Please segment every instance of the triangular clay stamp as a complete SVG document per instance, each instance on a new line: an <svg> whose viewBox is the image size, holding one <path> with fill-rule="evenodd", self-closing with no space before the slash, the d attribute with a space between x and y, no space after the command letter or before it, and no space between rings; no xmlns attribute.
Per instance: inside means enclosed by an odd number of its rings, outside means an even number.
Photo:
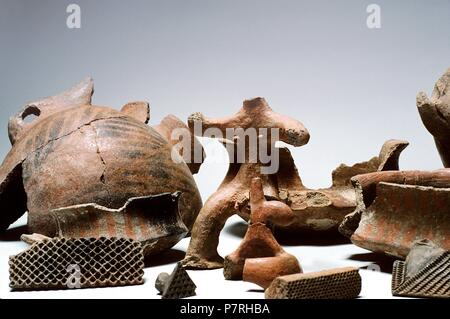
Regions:
<svg viewBox="0 0 450 319"><path fill-rule="evenodd" d="M162 299L179 299L194 296L196 295L195 290L196 290L196 286L186 271L182 266L180 262L178 262L171 275L164 272L159 274L156 280L155 285L156 289L161 293Z"/></svg>
<svg viewBox="0 0 450 319"><path fill-rule="evenodd" d="M414 243L412 248L405 261L394 261L392 277L392 294L395 296L421 297L432 298L450 298L450 251L447 251L437 246L428 240L422 240Z"/></svg>

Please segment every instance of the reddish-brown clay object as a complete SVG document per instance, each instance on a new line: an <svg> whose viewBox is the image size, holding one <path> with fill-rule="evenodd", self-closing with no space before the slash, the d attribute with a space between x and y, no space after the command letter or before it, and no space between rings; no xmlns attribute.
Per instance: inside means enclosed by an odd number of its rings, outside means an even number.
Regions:
<svg viewBox="0 0 450 319"><path fill-rule="evenodd" d="M351 183L351 177L359 174L379 171L394 170L398 170L398 160L401 153L408 145L408 141L398 140L388 140L383 145L378 156L374 157L368 161L349 166L342 164L332 172L332 186L326 189L310 189L304 186L300 178L292 158L288 152L280 152L280 169L278 181L278 186L279 198L287 203L294 212L295 218L292 224L278 228L292 232L305 231L323 231L336 230L344 217L355 209L356 205L356 197L354 189ZM246 216L245 212L240 214Z"/></svg>
<svg viewBox="0 0 450 319"><path fill-rule="evenodd" d="M434 171L417 171L379 172L359 175L352 178L352 182L355 186L357 198L357 207L354 212L346 216L339 228L341 233L351 238L352 242L359 246L374 251L405 258L408 254L414 242L422 238L430 240L445 249L450 250L450 169L441 169ZM423 122L434 138L443 163L446 168L450 165L450 154L449 150L450 140L450 68L437 82L430 100L423 91L417 95L417 106Z"/></svg>
<svg viewBox="0 0 450 319"><path fill-rule="evenodd" d="M87 79L68 91L43 100L27 104L22 111L9 120L9 135L13 146L0 167L0 230L4 230L27 210L29 231L53 237L58 234L58 226L50 211L59 208L82 204L94 204L113 209L120 209L130 198L182 191L179 204L181 216L187 227L191 228L202 205L201 198L190 170L183 160L174 161L171 146L158 132L146 124L149 118L149 107L147 102L135 102L125 105L121 112L105 107L91 105L91 98L93 91L93 80ZM30 124L25 119L31 114L37 116Z"/></svg>
<svg viewBox="0 0 450 319"><path fill-rule="evenodd" d="M344 235L349 236L354 244L370 250L403 258L407 256L411 247L416 240L424 238L428 239L445 249L450 250L450 169L445 169L433 171L400 171L396 172L390 171L359 175L352 178L357 194L358 207L352 214L348 215L340 226L340 230Z"/></svg>
<svg viewBox="0 0 450 319"><path fill-rule="evenodd" d="M259 157L255 163L249 160L249 143L245 144L245 162L236 161L237 148L235 136L233 140L221 140L229 152L230 165L226 176L216 192L208 198L199 215L192 231L191 241L183 265L190 268L205 269L222 268L223 260L216 251L220 232L228 218L237 213L247 220L249 219L248 197L251 180L256 177L261 178L265 196L283 201L290 206L294 214L294 220L291 224L276 227L295 232L307 230L320 231L335 230L345 216L353 211L356 206L356 199L350 180L353 175L381 170L398 170L398 158L402 150L409 144L405 141L391 140L385 143L379 155L366 162L352 166L340 165L333 173L333 186L327 189L311 190L303 185L288 148L279 148L279 169L276 173L262 174L261 167L267 167ZM196 125L201 124L203 134L206 129L217 129L226 137L227 128L257 129L279 129L279 140L294 146L300 146L309 142L309 133L302 123L289 117L275 113L262 97L245 101L240 111L232 117L221 119L210 119L199 113L192 114L187 122L193 134L199 134L195 129ZM272 138L267 143L276 143ZM268 145L268 149L272 149L273 145Z"/></svg>
<svg viewBox="0 0 450 319"><path fill-rule="evenodd" d="M190 134L190 131L187 125L174 115L170 114L162 119L158 125L152 127L162 136L174 147L180 142L179 140L174 138L171 134L176 130L182 130L188 134ZM206 157L206 155L200 142L195 136L192 135L189 137L191 142L190 149L191 151L189 155L186 159L186 163L190 170L192 174L197 174L203 162ZM201 151L201 156L199 161L194 161L191 159L195 159L195 151L196 149ZM179 151L180 154L184 159L186 154L183 154L184 148L177 151Z"/></svg>
<svg viewBox="0 0 450 319"><path fill-rule="evenodd" d="M238 280L242 280L254 283L266 289L276 277L296 273L303 272L297 260L294 256L289 254L278 244L271 231L266 224L270 222L277 225L287 225L295 219L291 209L285 204L279 201L266 201L264 196L262 183L260 178L253 178L250 193L251 221L243 240L237 250L225 258L224 267L224 275L226 279Z"/></svg>
<svg viewBox="0 0 450 319"><path fill-rule="evenodd" d="M426 93L420 92L417 96L417 107L423 123L427 129L434 137L435 143L445 168L450 168L450 67L446 72L436 83L434 89L430 98L427 97Z"/></svg>

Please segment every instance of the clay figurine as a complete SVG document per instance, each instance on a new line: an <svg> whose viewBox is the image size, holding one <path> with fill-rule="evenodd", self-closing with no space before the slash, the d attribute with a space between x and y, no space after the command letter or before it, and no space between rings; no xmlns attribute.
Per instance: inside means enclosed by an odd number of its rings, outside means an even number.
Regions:
<svg viewBox="0 0 450 319"><path fill-rule="evenodd" d="M260 178L253 178L250 193L251 221L244 238L236 251L225 257L224 266L224 275L226 279L241 280L254 283L266 289L276 277L296 273L303 272L297 260L294 256L287 253L277 242L267 224L268 223L280 225L286 225L293 221L293 214L291 209L285 204L279 201L266 201L263 191L262 183Z"/></svg>
<svg viewBox="0 0 450 319"><path fill-rule="evenodd" d="M430 99L425 92L420 92L417 96L417 107L423 123L429 132L433 135L437 149L439 153L445 168L450 168L450 67L441 78L436 83Z"/></svg>
<svg viewBox="0 0 450 319"><path fill-rule="evenodd" d="M226 176L216 192L210 196L201 210L192 231L191 241L183 263L186 267L200 269L222 268L223 260L217 253L219 235L227 219L236 213L246 220L249 219L248 197L251 180L256 177L261 178L265 197L283 201L290 206L294 214L294 221L288 225L276 226L277 229L293 232L310 231L336 231L345 216L356 208L356 196L349 179L354 175L381 170L398 170L398 158L402 150L409 144L405 141L389 140L383 146L379 155L366 162L351 166L341 165L333 173L333 186L327 189L311 190L303 185L289 150L285 147L277 148L274 143L281 141L296 147L306 144L309 140L309 133L302 123L289 117L275 113L262 97L245 101L240 111L232 117L221 119L210 119L199 113L192 114L187 122L194 136L204 135L208 129L213 129L222 134L221 141L229 152L230 165ZM258 139L258 145L250 145L250 143L242 143L243 137L237 134L226 138L229 128L240 128L245 131L250 129L261 131L274 129L279 131L278 138L272 134L266 134L267 139ZM279 162L277 171L268 173L261 170L273 164L260 156L252 160L251 154L262 148L272 150L271 159ZM244 155L238 162L239 147L244 144ZM196 127L202 127L200 132Z"/></svg>

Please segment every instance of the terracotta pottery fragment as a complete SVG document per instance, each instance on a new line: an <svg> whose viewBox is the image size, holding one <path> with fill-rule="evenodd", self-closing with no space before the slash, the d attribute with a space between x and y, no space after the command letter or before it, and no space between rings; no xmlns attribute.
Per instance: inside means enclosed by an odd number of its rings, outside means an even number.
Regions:
<svg viewBox="0 0 450 319"><path fill-rule="evenodd" d="M379 172L359 175L351 178L356 190L358 205L354 212L346 216L339 228L340 232L351 239L354 244L370 250L404 258L408 255L410 249L415 241L424 238L431 240L444 249L450 249L450 221L448 217L450 213L450 169L442 169L434 171L419 171ZM450 155L447 151L450 140L450 127L447 120L450 109L450 95L448 94L450 86L450 69L437 82L432 96L429 100L425 93L419 93L417 100L418 109L425 126L435 138L437 148L446 167L449 163Z"/></svg>
<svg viewBox="0 0 450 319"><path fill-rule="evenodd" d="M145 256L157 253L174 245L186 235L188 230L182 221L178 209L178 199L181 193L177 192L173 194L163 194L133 198L129 199L124 206L118 209L111 209L95 204L83 204L52 210L51 212L58 226L58 237L79 238L89 235L97 237L114 237L129 238L141 242ZM21 234L21 240L31 245L51 238L41 234Z"/></svg>
<svg viewBox="0 0 450 319"><path fill-rule="evenodd" d="M417 107L423 123L427 129L433 136L444 167L449 168L450 166L450 67L436 83L430 99L425 92L420 92L417 96Z"/></svg>
<svg viewBox="0 0 450 319"><path fill-rule="evenodd" d="M394 171L381 172L359 175L352 178L355 187L358 200L358 206L355 212L346 217L340 227L341 233L350 237L353 244L372 251L383 253L402 258L407 256L412 245L418 239L427 238L446 249L450 249L450 193L450 170L443 169L429 172L423 171Z"/></svg>
<svg viewBox="0 0 450 319"><path fill-rule="evenodd" d="M75 239L59 238L47 239L35 243L22 253L11 257L9 261L10 287L14 290L70 289L143 284L144 266L144 259L141 244L132 240L123 238L101 238L81 238Z"/></svg>
<svg viewBox="0 0 450 319"><path fill-rule="evenodd" d="M297 260L294 256L289 254L278 244L271 231L267 226L268 222L279 225L285 225L291 223L294 217L291 209L284 203L277 201L266 201L264 196L262 183L260 178L253 178L250 193L251 221L245 236L237 250L225 257L224 268L224 275L226 279L238 280L242 280L254 283L266 289L276 277L301 272L302 270Z"/></svg>
<svg viewBox="0 0 450 319"><path fill-rule="evenodd" d="M91 98L93 91L93 83L91 79L87 79L71 89L58 95L35 102L28 103L21 112L9 120L9 136L13 145L0 168L0 231L4 231L27 210L29 231L52 237L59 235L59 227L52 210L84 204L98 205L109 209L116 210L124 206L126 202L133 198L180 191L179 206L181 217L186 226L190 229L202 205L201 198L190 170L179 154L173 153L171 144L154 129L146 125L149 118L149 105L145 102L134 102L126 104L120 111L105 107L91 105ZM30 123L26 120L31 114L36 116ZM102 231L97 231L85 236L95 236Z"/></svg>
<svg viewBox="0 0 450 319"><path fill-rule="evenodd" d="M180 192L172 194L168 193L151 196L132 198L127 201L124 206L118 209L112 209L95 204L84 204L55 209L51 211L58 228L58 237L77 238L89 236L100 237L124 237L139 241L142 245L145 256L158 253L173 246L181 240L189 231L182 221L178 209L178 200L180 196Z"/></svg>
<svg viewBox="0 0 450 319"><path fill-rule="evenodd" d="M197 174L203 162L206 157L206 155L200 142L195 136L190 134L190 131L187 125L174 115L170 114L162 119L158 125L153 126L154 129L170 143L172 147L176 147L177 143L180 142L177 138L176 140L177 135L172 136L175 130L182 130L183 133L189 135L188 137L190 141L190 153L188 154L183 154L184 149L177 150L183 159L187 156L185 161L190 170L192 174ZM191 159L195 159L195 152L196 148L200 153L200 158L195 161Z"/></svg>
<svg viewBox="0 0 450 319"><path fill-rule="evenodd" d="M178 299L190 297L195 295L196 286L186 271L182 266L180 262L178 262L171 275L164 272L159 274L155 282L155 287L161 294L161 299Z"/></svg>
<svg viewBox="0 0 450 319"><path fill-rule="evenodd" d="M289 117L275 113L262 97L244 101L242 109L234 116L223 119L210 119L199 113L192 114L187 122L194 135L203 135L208 128L218 130L223 136L227 136L227 129L240 128L244 130L279 129L278 140L272 135L265 141L260 139L257 148L265 147L278 153L273 156L279 160L279 169L274 173L263 173L261 169L271 165L264 159L259 156L254 161L250 161L251 148L249 143L245 143L245 157L243 162L237 160L241 136L237 135L221 140L229 153L230 165L226 176L216 192L208 198L199 215L192 231L191 241L183 263L186 267L202 269L222 268L223 260L216 251L220 233L227 219L237 213L247 221L249 217L248 199L251 180L256 177L261 178L266 198L282 200L290 206L294 214L294 221L288 225L276 226L277 229L295 232L304 231L323 231L336 230L344 217L356 208L356 198L350 180L353 175L381 170L398 170L398 158L402 150L409 144L405 141L391 140L385 143L379 155L366 162L350 166L342 165L333 172L333 186L327 189L311 190L303 185L288 148L274 148L275 143L279 140L294 146L305 145L309 139L309 133L302 123ZM201 126L202 132L196 131L196 126Z"/></svg>
<svg viewBox="0 0 450 319"><path fill-rule="evenodd" d="M342 164L332 172L332 186L326 189L309 189L303 185L290 155L288 160L281 159L280 175L284 177L279 179L278 187L279 193L279 198L289 204L296 217L293 223L284 227L277 227L291 232L306 231L325 231L336 230L346 215L354 211L356 204L356 196L355 191L351 183L351 177L360 174L379 171L398 170L398 160L401 153L409 144L407 141L399 140L388 140L383 145L378 156L374 157L368 161L359 163L349 166ZM290 179L286 178L290 175ZM291 174L295 171L294 175Z"/></svg>
<svg viewBox="0 0 450 319"><path fill-rule="evenodd" d="M359 296L361 289L361 278L357 268L351 267L346 267L309 273L302 273L283 276L276 278L266 290L265 295L265 299L352 299Z"/></svg>
<svg viewBox="0 0 450 319"><path fill-rule="evenodd" d="M392 276L392 294L395 296L434 298L450 298L450 251L440 248L428 240L422 240L414 243L405 261L395 261Z"/></svg>

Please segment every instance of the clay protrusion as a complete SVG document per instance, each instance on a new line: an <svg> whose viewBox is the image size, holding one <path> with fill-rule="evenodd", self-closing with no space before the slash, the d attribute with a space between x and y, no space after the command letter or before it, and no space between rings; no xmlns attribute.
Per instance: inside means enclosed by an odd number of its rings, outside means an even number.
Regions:
<svg viewBox="0 0 450 319"><path fill-rule="evenodd" d="M92 78L88 77L73 87L68 90L53 96L40 100L27 103L17 114L9 119L8 128L9 139L12 145L23 136L28 129L50 115L68 108L84 105L91 105L91 98L94 91L94 84ZM24 120L29 116L36 116L31 122Z"/></svg>
<svg viewBox="0 0 450 319"><path fill-rule="evenodd" d="M158 133L166 139L169 143L180 155L182 157L189 168L192 174L197 174L206 157L203 147L198 138L194 135L186 124L177 117L171 114L162 119L161 122L153 127ZM187 138L188 143L185 142Z"/></svg>
<svg viewBox="0 0 450 319"><path fill-rule="evenodd" d="M150 107L148 102L142 101L136 101L134 102L130 102L126 104L122 107L121 112L143 123L147 124L150 118Z"/></svg>
<svg viewBox="0 0 450 319"><path fill-rule="evenodd" d="M417 107L423 123L429 132L433 135L437 149L440 155L443 164L446 168L450 167L450 67L443 76L436 82L431 98L428 98L427 94L423 92L418 93L416 101Z"/></svg>

